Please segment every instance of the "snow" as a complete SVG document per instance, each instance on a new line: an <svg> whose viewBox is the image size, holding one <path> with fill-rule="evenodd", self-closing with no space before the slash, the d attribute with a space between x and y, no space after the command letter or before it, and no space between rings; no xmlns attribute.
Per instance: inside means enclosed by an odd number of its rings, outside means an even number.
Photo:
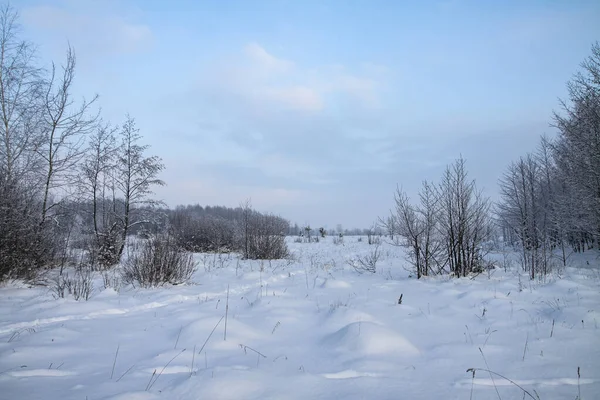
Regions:
<svg viewBox="0 0 600 400"><path fill-rule="evenodd" d="M88 302L54 298L49 288L10 284L0 287L0 399L331 399L335 398L354 399L498 399L524 398L520 389L503 378L477 369L474 379L468 368L489 369L508 378L541 399L600 398L600 259L592 253L571 257L572 266L541 280L530 281L514 267L506 272L500 268L473 278L408 278L404 250L384 243L377 274L358 274L346 261L369 252L373 247L346 236L344 245L333 245L333 237L312 244L288 242L295 259L264 262L196 255L200 265L190 284L142 290L131 286L105 289L100 275L94 281L95 290Z"/></svg>

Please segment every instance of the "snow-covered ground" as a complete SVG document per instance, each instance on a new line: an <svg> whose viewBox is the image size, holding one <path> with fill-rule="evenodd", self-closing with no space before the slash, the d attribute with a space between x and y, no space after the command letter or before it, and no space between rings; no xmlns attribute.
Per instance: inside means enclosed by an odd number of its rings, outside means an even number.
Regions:
<svg viewBox="0 0 600 400"><path fill-rule="evenodd" d="M191 284L143 290L129 286L105 289L99 276L89 302L54 298L49 288L9 284L0 288L0 399L392 399L523 399L523 392L505 379L477 369L474 379L468 368L487 368L516 382L535 398L548 399L600 399L600 260L594 254L571 258L574 265L541 281L529 281L524 273L520 278L516 267L506 272L502 268L470 279L431 278L419 280L409 278L402 249L384 244L377 274L358 274L346 261L374 248L349 236L343 245L333 245L331 237L320 243L289 243L295 261L250 262L197 254L199 266Z"/></svg>

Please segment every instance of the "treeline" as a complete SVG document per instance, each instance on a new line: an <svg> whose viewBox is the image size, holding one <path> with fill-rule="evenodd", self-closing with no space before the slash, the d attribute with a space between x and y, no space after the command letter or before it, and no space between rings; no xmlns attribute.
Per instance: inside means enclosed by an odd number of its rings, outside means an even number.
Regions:
<svg viewBox="0 0 600 400"><path fill-rule="evenodd" d="M340 224L334 229L321 226L314 229L309 224L301 226L296 223L291 225L287 233L290 236L298 236L305 237L309 234L312 236L316 235L318 236L322 235L337 236L357 236L380 235L384 234L383 228L376 224L368 228L358 228L344 229Z"/></svg>
<svg viewBox="0 0 600 400"><path fill-rule="evenodd" d="M174 233L179 244L188 251L197 252L228 252L233 251L240 252L245 259L277 259L286 257L288 252L284 237L289 230L289 222L281 217L275 215L262 213L252 209L250 202L246 202L238 208L215 207L195 205L179 206L172 210L164 210L167 216L168 226Z"/></svg>
<svg viewBox="0 0 600 400"><path fill-rule="evenodd" d="M598 247L600 240L600 45L596 42L592 47L592 54L581 64L582 68L567 85L569 98L561 102L561 111L554 113L553 125L558 131L556 138L550 139L543 136L537 150L527 154L509 165L500 182L502 200L497 207L497 215L506 241L521 250L523 264L533 278L539 273L546 273L550 267L555 251L559 250L561 261L565 266L570 251L580 252Z"/></svg>

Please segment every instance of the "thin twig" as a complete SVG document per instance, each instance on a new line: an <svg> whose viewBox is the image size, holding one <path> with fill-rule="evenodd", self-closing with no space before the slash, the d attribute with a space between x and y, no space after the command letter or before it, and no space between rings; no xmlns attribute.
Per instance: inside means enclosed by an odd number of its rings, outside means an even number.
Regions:
<svg viewBox="0 0 600 400"><path fill-rule="evenodd" d="M492 381L493 385L498 396L499 400L502 400L497 387L494 380L493 376L490 372L490 377ZM479 350L485 363L489 371L489 367L490 368L488 363L481 348L479 348Z"/></svg>
<svg viewBox="0 0 600 400"><path fill-rule="evenodd" d="M580 382L580 368L578 365L577 371L578 381L577 379L578 385L578 395L577 399L580 400L581 400Z"/></svg>
<svg viewBox="0 0 600 400"><path fill-rule="evenodd" d="M177 346L182 330L183 326L181 326L178 334L174 348L175 350L177 347Z"/></svg>
<svg viewBox="0 0 600 400"><path fill-rule="evenodd" d="M194 345L194 347L192 357L192 361L190 371L190 378L193 374L193 372L195 357L196 351L196 345Z"/></svg>
<svg viewBox="0 0 600 400"><path fill-rule="evenodd" d="M114 375L114 372L116 364L119 351L120 347L120 344L118 344L115 355L112 368L111 373L110 379L112 380Z"/></svg>
<svg viewBox="0 0 600 400"><path fill-rule="evenodd" d="M525 359L526 351L527 351L528 341L528 334L527 332L526 340L523 353L522 361L526 360Z"/></svg>
<svg viewBox="0 0 600 400"><path fill-rule="evenodd" d="M146 387L145 391L148 391L149 388L155 375L156 375L156 369L155 369Z"/></svg>
<svg viewBox="0 0 600 400"><path fill-rule="evenodd" d="M119 382L131 369L135 367L135 364L134 364L126 370L116 381L117 382Z"/></svg>
<svg viewBox="0 0 600 400"><path fill-rule="evenodd" d="M260 352L248 346L242 344L238 345L243 349L246 354L246 350L250 350L259 355L260 356L264 357L262 358L267 358L267 356L266 356Z"/></svg>
<svg viewBox="0 0 600 400"><path fill-rule="evenodd" d="M469 338L472 345L474 344L473 341L472 337L469 330L468 325L465 325L465 327L466 327Z"/></svg>
<svg viewBox="0 0 600 400"><path fill-rule="evenodd" d="M468 372L472 372L479 371L487 372L491 374L495 375L509 382L520 389L527 395L531 398L535 400L539 400L539 396L538 398L535 397L529 392L521 386L512 380L500 374L495 372L488 369L478 368L470 368L466 371Z"/></svg>
<svg viewBox="0 0 600 400"><path fill-rule="evenodd" d="M483 348L485 348L485 346L487 343L492 334L493 333L497 331L498 330L492 330L494 331L490 331L490 332L486 338L485 342L484 340Z"/></svg>
<svg viewBox="0 0 600 400"><path fill-rule="evenodd" d="M221 318L217 323L205 341L200 350L198 353L199 354L201 354L202 351L212 335L220 323L224 318L225 317L221 317Z"/></svg>
<svg viewBox="0 0 600 400"><path fill-rule="evenodd" d="M165 365L157 376L147 389L147 391L151 389L152 387L160 377L164 371L170 364L173 361L187 349L182 349L182 351L177 354Z"/></svg>
<svg viewBox="0 0 600 400"><path fill-rule="evenodd" d="M228 311L229 307L228 303L229 299L229 283L227 289L226 307L224 331L224 341L226 341L227 329Z"/></svg>
<svg viewBox="0 0 600 400"><path fill-rule="evenodd" d="M472 384L470 394L470 400L474 399L473 398L474 383L475 375L475 370L473 369L471 370L472 374ZM467 372L469 372L468 370Z"/></svg>

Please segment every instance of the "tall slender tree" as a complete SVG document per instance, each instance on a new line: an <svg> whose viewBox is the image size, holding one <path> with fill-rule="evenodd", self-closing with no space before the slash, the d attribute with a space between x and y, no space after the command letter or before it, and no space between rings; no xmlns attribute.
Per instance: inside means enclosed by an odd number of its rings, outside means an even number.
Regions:
<svg viewBox="0 0 600 400"><path fill-rule="evenodd" d="M122 255L127 235L133 226L146 221L143 213L139 212L134 215L133 210L141 211L141 208L157 206L160 202L150 198L153 186L161 186L165 184L158 176L165 167L161 159L157 156L146 156L145 153L149 146L139 144L141 137L135 125L135 120L128 115L118 135L121 141L117 150L117 162L114 175L115 187L118 193L123 198L123 209L119 216L121 233L121 241L117 255L119 259Z"/></svg>

